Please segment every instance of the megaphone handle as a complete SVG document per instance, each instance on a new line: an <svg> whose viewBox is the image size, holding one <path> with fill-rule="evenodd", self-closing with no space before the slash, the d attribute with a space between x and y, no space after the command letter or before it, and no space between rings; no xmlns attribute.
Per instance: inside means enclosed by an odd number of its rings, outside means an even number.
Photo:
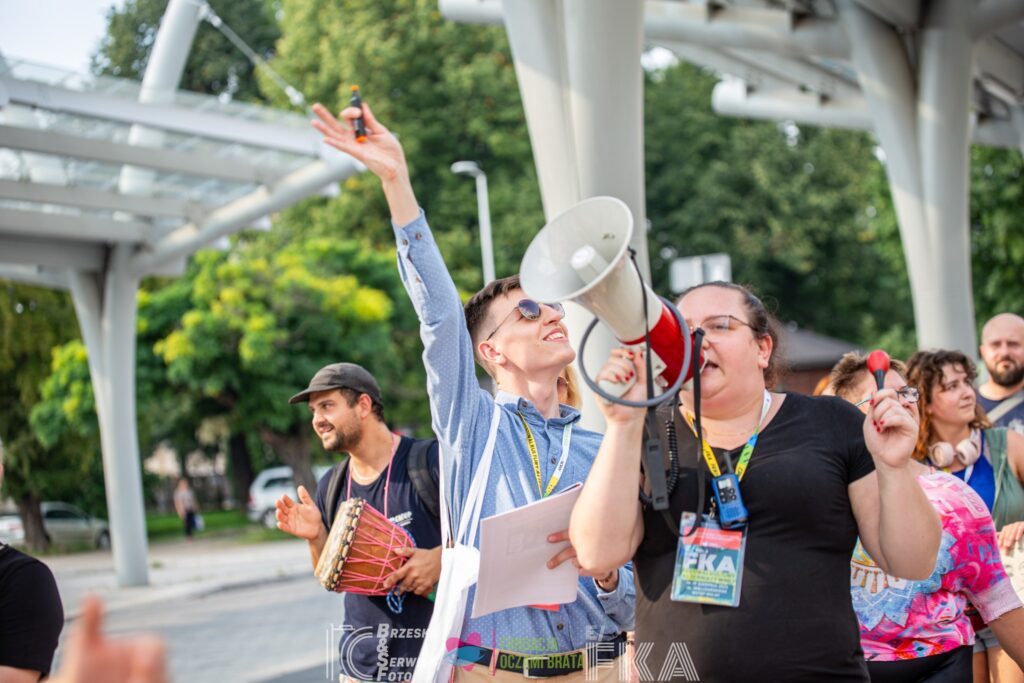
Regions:
<svg viewBox="0 0 1024 683"><path fill-rule="evenodd" d="M631 378L624 382L615 382L608 380L600 380L598 383L602 390L615 397L619 398L635 385L637 380L635 373Z"/></svg>

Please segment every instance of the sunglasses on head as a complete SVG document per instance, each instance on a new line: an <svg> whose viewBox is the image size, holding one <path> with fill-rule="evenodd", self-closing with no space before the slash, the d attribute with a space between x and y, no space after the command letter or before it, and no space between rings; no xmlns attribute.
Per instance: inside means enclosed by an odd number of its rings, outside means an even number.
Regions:
<svg viewBox="0 0 1024 683"><path fill-rule="evenodd" d="M517 311L525 320L536 320L540 317L542 310L541 306L547 306L556 312L562 318L565 314L563 306L559 303L539 303L531 299L521 299L515 306L484 340L486 341L493 337L501 326Z"/></svg>

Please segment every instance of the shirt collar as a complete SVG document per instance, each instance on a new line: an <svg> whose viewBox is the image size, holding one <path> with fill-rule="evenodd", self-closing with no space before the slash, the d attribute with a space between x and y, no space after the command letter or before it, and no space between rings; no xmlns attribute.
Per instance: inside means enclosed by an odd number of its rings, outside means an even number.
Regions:
<svg viewBox="0 0 1024 683"><path fill-rule="evenodd" d="M522 413L528 422L540 424L547 423L555 425L565 425L577 422L581 416L579 410L564 404L560 404L560 416L545 420L530 401L518 395L499 389L493 399L500 405L505 406Z"/></svg>

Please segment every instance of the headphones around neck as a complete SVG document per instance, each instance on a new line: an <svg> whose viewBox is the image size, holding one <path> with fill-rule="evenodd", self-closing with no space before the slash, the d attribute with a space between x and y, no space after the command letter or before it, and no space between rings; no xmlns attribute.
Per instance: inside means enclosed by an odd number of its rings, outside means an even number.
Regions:
<svg viewBox="0 0 1024 683"><path fill-rule="evenodd" d="M980 431L972 430L970 437L959 442L955 447L947 442L938 442L932 445L929 450L929 458L934 465L941 468L949 467L957 460L966 467L973 465L980 458Z"/></svg>

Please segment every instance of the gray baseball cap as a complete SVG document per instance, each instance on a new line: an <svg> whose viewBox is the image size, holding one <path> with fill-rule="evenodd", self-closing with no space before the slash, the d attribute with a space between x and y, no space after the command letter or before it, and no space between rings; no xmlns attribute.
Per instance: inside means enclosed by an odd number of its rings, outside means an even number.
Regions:
<svg viewBox="0 0 1024 683"><path fill-rule="evenodd" d="M380 388L374 377L361 366L351 363L342 362L325 366L316 373L305 390L298 393L289 399L290 404L302 402L308 402L310 394L334 389L345 388L369 395L375 403L382 404Z"/></svg>

